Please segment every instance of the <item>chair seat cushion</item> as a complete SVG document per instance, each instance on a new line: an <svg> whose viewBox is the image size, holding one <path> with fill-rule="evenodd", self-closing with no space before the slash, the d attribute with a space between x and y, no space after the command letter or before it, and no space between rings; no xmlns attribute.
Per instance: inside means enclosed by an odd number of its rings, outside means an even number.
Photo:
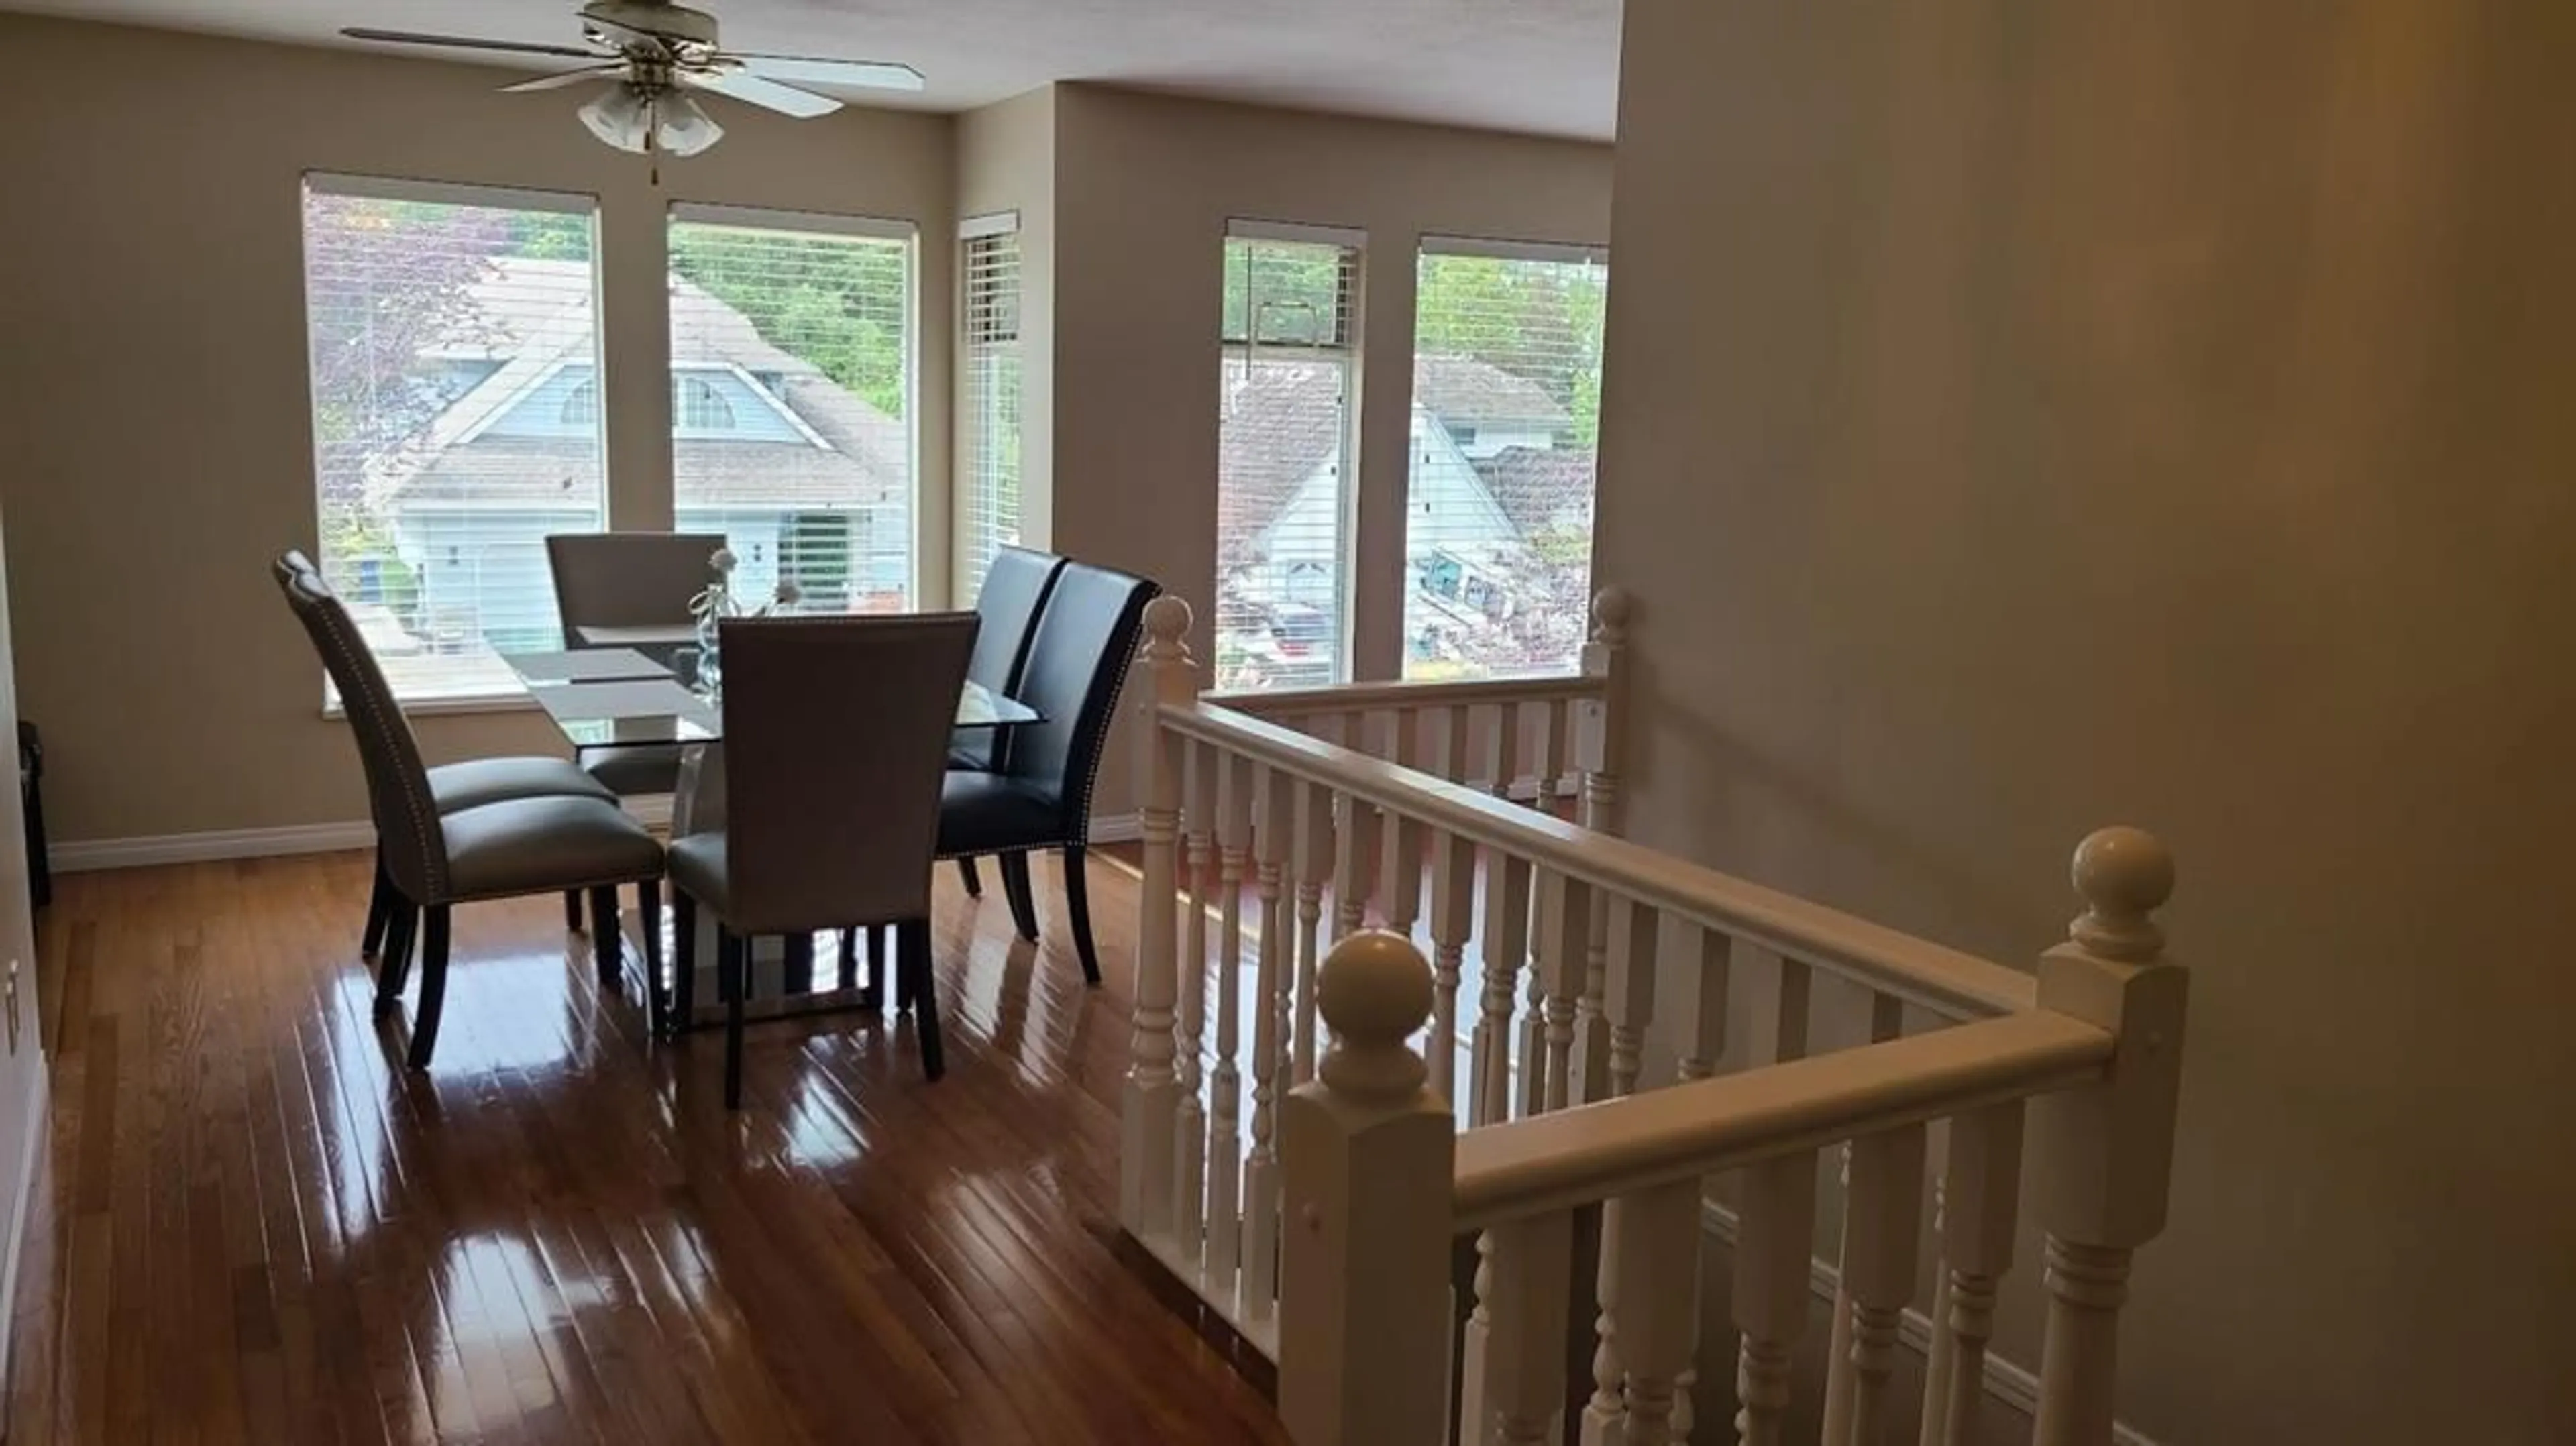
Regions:
<svg viewBox="0 0 2576 1446"><path fill-rule="evenodd" d="M662 872L663 848L642 825L612 804L593 798L554 797L501 802L446 815L441 821L448 855L450 893L455 900L520 895L656 877Z"/></svg>
<svg viewBox="0 0 2576 1446"><path fill-rule="evenodd" d="M1051 791L1008 776L952 769L944 777L938 851L942 857L979 854L1045 847L1067 842L1062 800Z"/></svg>
<svg viewBox="0 0 2576 1446"><path fill-rule="evenodd" d="M583 751L579 768L616 797L626 797L671 794L676 791L682 756L681 748L664 744L594 748Z"/></svg>
<svg viewBox="0 0 2576 1446"><path fill-rule="evenodd" d="M426 769L433 804L441 814L512 800L561 796L594 798L608 803L615 800L610 790L569 759L546 756L507 756L467 760Z"/></svg>
<svg viewBox="0 0 2576 1446"><path fill-rule="evenodd" d="M675 890L690 896L721 918L725 917L728 900L726 834L720 831L696 833L673 841L668 851L667 868Z"/></svg>

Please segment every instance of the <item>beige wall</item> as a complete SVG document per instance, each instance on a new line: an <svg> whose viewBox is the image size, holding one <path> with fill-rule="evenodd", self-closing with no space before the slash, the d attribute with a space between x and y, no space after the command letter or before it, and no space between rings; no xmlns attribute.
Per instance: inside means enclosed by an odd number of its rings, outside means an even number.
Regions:
<svg viewBox="0 0 2576 1446"><path fill-rule="evenodd" d="M2182 862L2171 930L2196 982L2172 1230L2141 1255L2123 1346L2123 1415L2167 1443L2564 1442L2576 1417L2576 1164L2564 1116L2576 1094L2575 991L2564 924L2576 787L2576 408L2567 403L2576 257L2576 6L2530 3L1809 5L1635 0L1628 7L1598 575L1640 595L1636 830L1646 841L2000 957L2026 960L2064 927L2066 850L2091 825L2127 819L2161 831ZM2036 1251L2025 1251L2015 1353L2028 1361Z"/></svg>
<svg viewBox="0 0 2576 1446"><path fill-rule="evenodd" d="M1424 233L1595 244L1608 241L1611 148L1596 145L1220 104L1071 84L1057 87L1057 310L1053 544L1061 552L1156 578L1204 612L1214 589L1222 241L1228 219L1245 218L1355 228L1366 231L1355 545L1357 669L1361 677L1394 678L1400 665L1400 602L1416 249ZM1129 809L1120 748L1101 791L1102 813ZM1205 626L1193 642L1206 655Z"/></svg>
<svg viewBox="0 0 2576 1446"><path fill-rule="evenodd" d="M804 123L728 107L728 140L702 158L665 162L657 191L642 160L601 147L572 117L578 95L495 96L508 74L478 68L0 16L0 38L18 78L0 91L0 135L8 136L13 198L0 233L0 497L8 507L22 705L48 732L50 820L59 839L80 840L351 821L366 813L354 754L340 725L320 718L318 670L265 575L270 555L315 540L297 195L308 168L585 192L600 197L612 517L618 525L668 526L667 396L657 363L666 323L661 217L666 201L691 200L911 219L923 235L920 352L925 593L944 592L955 123L946 117L855 110ZM422 719L418 727L431 758L560 746L534 713Z"/></svg>

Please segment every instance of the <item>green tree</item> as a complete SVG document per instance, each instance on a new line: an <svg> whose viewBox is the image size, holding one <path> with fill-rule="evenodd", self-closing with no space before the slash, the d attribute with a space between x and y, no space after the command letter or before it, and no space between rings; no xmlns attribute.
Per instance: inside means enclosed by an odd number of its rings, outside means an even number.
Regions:
<svg viewBox="0 0 2576 1446"><path fill-rule="evenodd" d="M671 270L741 313L767 342L813 364L830 378L895 418L905 412L904 330L910 261L903 247L861 239L683 224L673 228L670 246Z"/></svg>

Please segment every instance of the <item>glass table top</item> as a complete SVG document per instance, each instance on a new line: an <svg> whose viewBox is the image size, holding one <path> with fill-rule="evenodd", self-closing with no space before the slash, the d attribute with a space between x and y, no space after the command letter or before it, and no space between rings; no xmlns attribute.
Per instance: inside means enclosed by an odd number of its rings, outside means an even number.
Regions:
<svg viewBox="0 0 2576 1446"><path fill-rule="evenodd" d="M625 662L565 662L569 659L587 659L587 652L507 655L529 692L576 748L717 742L723 737L720 702L679 682L670 670L623 649L601 649L600 653L627 653ZM961 729L1001 728L1047 721L1037 710L969 680L962 689L953 725Z"/></svg>

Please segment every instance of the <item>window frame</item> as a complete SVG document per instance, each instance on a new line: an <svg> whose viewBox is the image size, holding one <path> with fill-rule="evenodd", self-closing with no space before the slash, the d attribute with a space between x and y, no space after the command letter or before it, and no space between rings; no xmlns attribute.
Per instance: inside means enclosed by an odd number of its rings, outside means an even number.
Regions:
<svg viewBox="0 0 2576 1446"><path fill-rule="evenodd" d="M983 537L975 522L978 508L993 519L994 550L1027 542L1026 449L1026 262L1019 211L1005 210L964 218L958 225L955 264L956 307L950 496L951 606L971 609L991 559L974 555ZM1013 420L1017 433L1012 480L1015 505L1008 529L1001 527L999 500L979 496L986 448L997 449L1002 433L998 422L989 438L982 431L985 407L999 408L998 398L980 398L974 378L980 361L1009 362L1018 399ZM977 244L1005 238L1009 239L1007 328L996 324L990 337L978 335L975 285ZM989 466L997 485L1002 473L997 461Z"/></svg>
<svg viewBox="0 0 2576 1446"><path fill-rule="evenodd" d="M608 346L604 257L607 208L600 193L307 168L298 177L296 231L299 317L305 337L304 415L308 428L309 484L314 505L315 563L327 569L329 563L320 539L321 509L320 441L309 433L315 416L311 269L304 209L315 194L361 200L442 205L580 217L588 222L590 245L588 263L594 377L604 370ZM523 686L464 687L413 698L396 691L396 702L407 716L525 712L539 707ZM606 411L602 408L593 434L600 471L599 528L604 531L615 526ZM534 382L459 435L458 444L469 442L533 390ZM327 720L345 720L345 703L324 672L320 715ZM551 362L538 380L557 374L567 363Z"/></svg>
<svg viewBox="0 0 2576 1446"><path fill-rule="evenodd" d="M1342 376L1333 655L1328 686L1346 685L1356 678L1359 526L1368 236L1365 229L1237 217L1227 220L1218 250L1221 273L1228 242L1333 247L1341 252L1333 340L1303 344L1261 341L1258 316L1247 309L1242 339L1229 337L1222 312L1222 275L1218 335L1221 384L1223 367L1240 362L1247 370L1259 358L1309 359L1339 366ZM1211 660L1223 585L1222 567L1211 581ZM1221 385L1218 424L1221 438L1225 415ZM1223 538L1214 539L1221 558Z"/></svg>

